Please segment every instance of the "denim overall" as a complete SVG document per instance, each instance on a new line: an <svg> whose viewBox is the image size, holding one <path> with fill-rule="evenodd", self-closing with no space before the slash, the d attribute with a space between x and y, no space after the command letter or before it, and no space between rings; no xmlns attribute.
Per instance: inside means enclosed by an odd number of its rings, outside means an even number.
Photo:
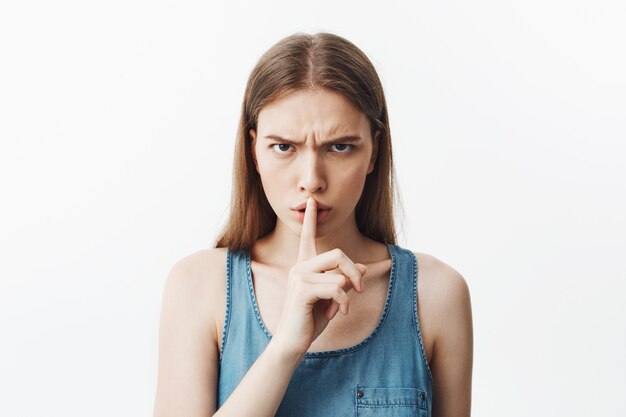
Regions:
<svg viewBox="0 0 626 417"><path fill-rule="evenodd" d="M367 338L353 346L336 350L306 353L292 377L276 415L282 417L367 417L371 416L386 417L431 416L433 385L431 372L425 355L417 313L417 261L413 252L389 243L388 249L393 260L385 305L377 325ZM224 403L271 340L271 336L261 319L252 282L249 251L227 252L227 288L226 311L220 356L217 408Z"/></svg>

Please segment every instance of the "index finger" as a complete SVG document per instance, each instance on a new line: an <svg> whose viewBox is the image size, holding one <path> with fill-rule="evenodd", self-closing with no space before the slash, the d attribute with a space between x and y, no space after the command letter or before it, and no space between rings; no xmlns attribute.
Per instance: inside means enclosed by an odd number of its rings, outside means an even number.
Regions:
<svg viewBox="0 0 626 417"><path fill-rule="evenodd" d="M309 197L305 210L303 224L300 237L299 254L298 261L309 259L317 256L316 243L315 236L316 238L317 209L317 205L315 201L312 197Z"/></svg>

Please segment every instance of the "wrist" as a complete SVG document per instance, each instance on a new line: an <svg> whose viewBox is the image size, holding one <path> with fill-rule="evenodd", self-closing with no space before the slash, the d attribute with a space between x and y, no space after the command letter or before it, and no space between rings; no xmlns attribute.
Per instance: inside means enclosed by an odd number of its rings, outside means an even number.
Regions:
<svg viewBox="0 0 626 417"><path fill-rule="evenodd" d="M288 365L294 367L292 368L296 369L304 357L306 352L300 352L289 349L283 346L277 338L272 338L266 349L267 353L271 356L275 358L282 365Z"/></svg>

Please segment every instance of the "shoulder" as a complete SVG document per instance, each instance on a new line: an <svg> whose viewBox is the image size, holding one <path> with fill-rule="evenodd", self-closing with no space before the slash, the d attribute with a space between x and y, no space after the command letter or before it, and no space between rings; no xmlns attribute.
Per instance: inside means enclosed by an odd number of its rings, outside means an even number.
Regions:
<svg viewBox="0 0 626 417"><path fill-rule="evenodd" d="M456 297L461 296L465 293L469 293L469 287L464 277L456 269L434 256L425 253L413 252L417 259L418 269L418 280L421 280L424 285L430 288L433 287L443 292L449 296Z"/></svg>
<svg viewBox="0 0 626 417"><path fill-rule="evenodd" d="M217 312L225 303L219 296L225 275L226 249L207 249L190 254L177 261L170 269L164 286L159 333L159 360L157 390L154 416L179 415L210 415L214 412L215 396L218 377L219 347L218 342L218 329L216 323Z"/></svg>
<svg viewBox="0 0 626 417"><path fill-rule="evenodd" d="M463 276L453 268L435 257L427 254L415 253L418 264L418 300L421 319L420 324L424 326L424 333L427 337L426 347L434 383L437 387L434 393L433 403L439 411L439 415L470 415L472 370L473 364L473 327L469 287Z"/></svg>
<svg viewBox="0 0 626 417"><path fill-rule="evenodd" d="M166 284L190 291L194 291L215 285L219 285L221 278L226 276L226 258L227 252L226 248L212 248L210 249L203 249L188 255L176 261L169 271Z"/></svg>
<svg viewBox="0 0 626 417"><path fill-rule="evenodd" d="M418 283L419 303L428 316L431 327L435 333L439 333L449 324L450 320L458 319L466 321L470 312L470 291L466 280L457 270L434 256L423 253L413 252L417 258L418 270ZM466 316L464 320L461 316Z"/></svg>
<svg viewBox="0 0 626 417"><path fill-rule="evenodd" d="M193 312L193 316L211 318L215 317L216 310L220 308L220 302L226 286L226 260L227 252L226 248L213 248L200 250L185 256L174 263L168 273L164 290L164 296L187 306L189 312Z"/></svg>

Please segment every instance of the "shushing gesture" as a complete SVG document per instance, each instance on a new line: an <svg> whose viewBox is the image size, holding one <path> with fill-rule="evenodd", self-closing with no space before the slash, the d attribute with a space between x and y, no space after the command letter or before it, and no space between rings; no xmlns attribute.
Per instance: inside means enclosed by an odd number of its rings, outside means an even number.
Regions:
<svg viewBox="0 0 626 417"><path fill-rule="evenodd" d="M305 211L299 246L299 254L297 262L289 271L286 299L278 326L273 338L286 351L293 354L304 355L312 343L323 331L339 310L346 316L349 311L349 299L346 293L353 288L360 293L364 292L363 277L367 269L365 265L352 262L339 248L317 255L316 246L317 204L313 198L309 196Z"/></svg>

